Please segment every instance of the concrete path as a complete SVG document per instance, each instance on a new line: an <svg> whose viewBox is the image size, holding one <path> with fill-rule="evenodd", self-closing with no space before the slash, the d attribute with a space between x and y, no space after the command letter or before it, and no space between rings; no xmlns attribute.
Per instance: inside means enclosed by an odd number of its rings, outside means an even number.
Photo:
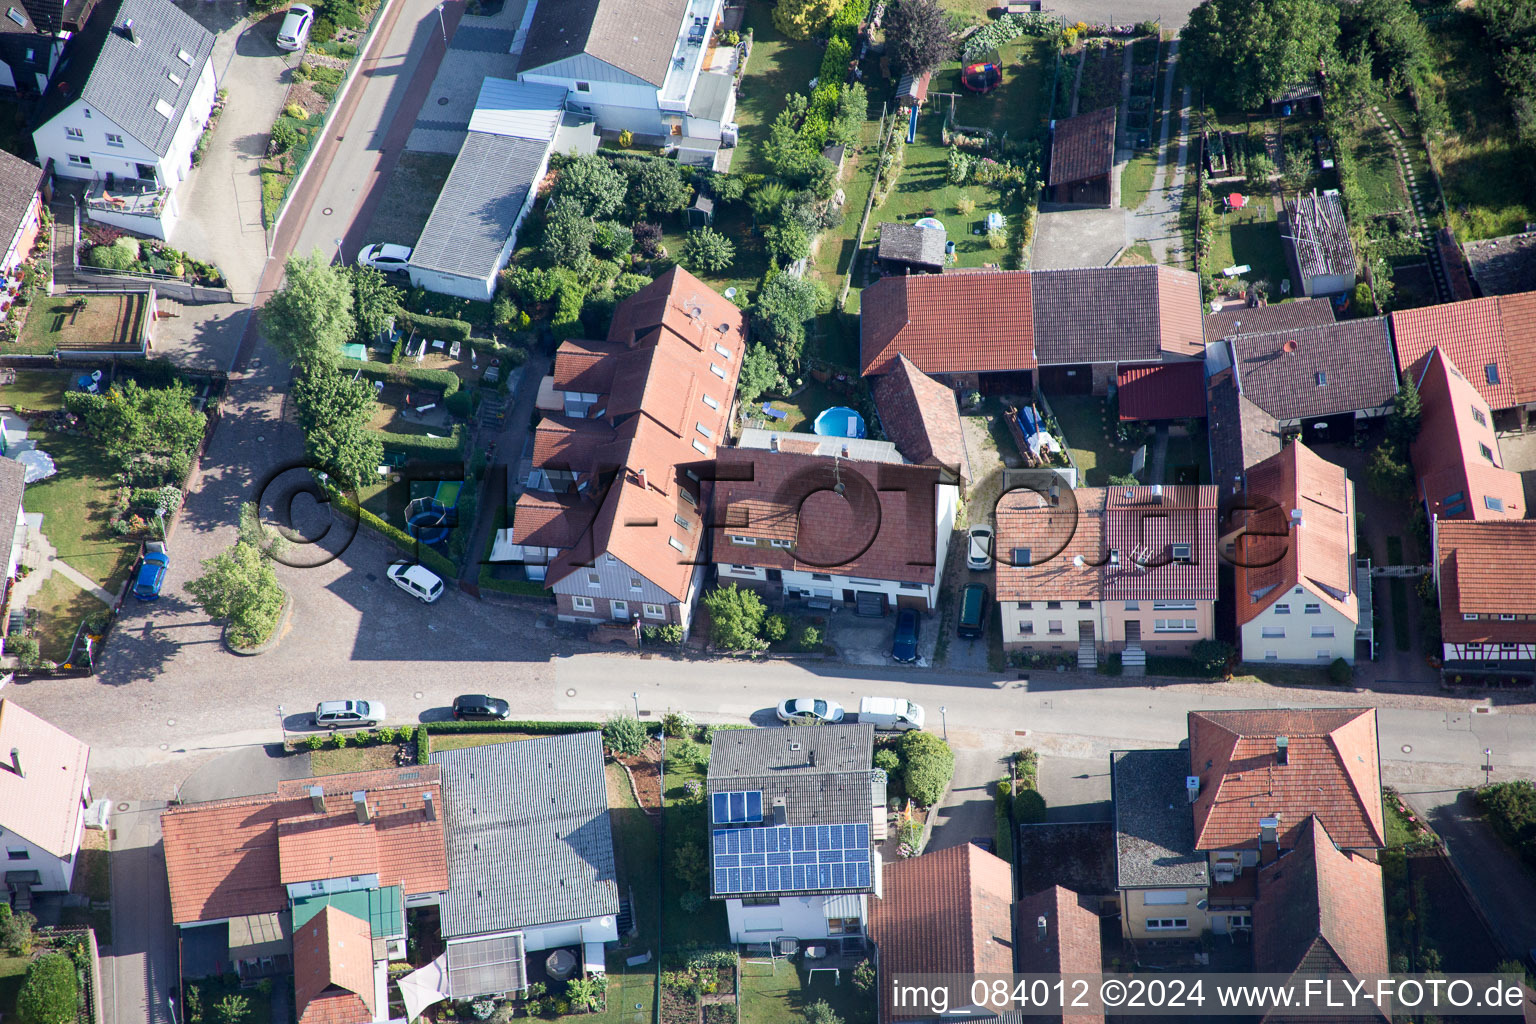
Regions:
<svg viewBox="0 0 1536 1024"><path fill-rule="evenodd" d="M1149 242L1155 262L1161 264L1182 265L1190 262L1190 255L1184 253L1180 221L1187 151L1188 113L1192 95L1187 87L1183 90L1179 106L1175 110L1173 102L1173 85L1178 58L1179 42L1169 42L1162 105L1164 112L1158 143L1159 162L1151 188L1143 204L1133 212L1128 229L1131 239Z"/></svg>
<svg viewBox="0 0 1536 1024"><path fill-rule="evenodd" d="M996 832L994 782L1002 776L1005 767L998 753L975 744L975 735L956 731L949 736L956 755L955 774L946 797L934 811L935 824L925 851L935 851L963 845L975 839L992 838Z"/></svg>
<svg viewBox="0 0 1536 1024"><path fill-rule="evenodd" d="M21 562L33 569L26 577L15 584L12 593L12 601L15 607L25 607L29 599L39 592L48 578L56 571L75 585L109 607L115 605L116 597L58 557L57 552L41 529L29 528Z"/></svg>
<svg viewBox="0 0 1536 1024"><path fill-rule="evenodd" d="M1133 68L1133 44L1128 39L1123 46L1122 89L1117 114L1114 162L1111 175L1111 207L1121 207L1121 180L1124 167L1134 154L1134 138L1128 127L1129 119L1129 104L1132 86Z"/></svg>
<svg viewBox="0 0 1536 1024"><path fill-rule="evenodd" d="M111 1024L176 1024L166 1000L177 983L175 946L159 817L166 803L154 802L119 804L113 814L114 835L111 858L112 923L113 941L102 964L106 1017Z"/></svg>

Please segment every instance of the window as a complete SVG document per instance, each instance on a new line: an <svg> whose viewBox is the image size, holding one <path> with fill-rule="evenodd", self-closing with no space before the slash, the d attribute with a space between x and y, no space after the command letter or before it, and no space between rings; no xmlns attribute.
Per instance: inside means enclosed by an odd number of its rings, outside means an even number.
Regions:
<svg viewBox="0 0 1536 1024"><path fill-rule="evenodd" d="M727 379L727 373L722 367L712 362L709 367L710 371L719 378L723 380Z"/></svg>
<svg viewBox="0 0 1536 1024"><path fill-rule="evenodd" d="M1187 544L1175 544L1171 546L1171 554L1173 561L1181 563L1188 563L1191 559L1191 546Z"/></svg>
<svg viewBox="0 0 1536 1024"><path fill-rule="evenodd" d="M1321 649L1316 652L1316 656L1319 661L1331 661L1334 656L1332 650Z"/></svg>
<svg viewBox="0 0 1536 1024"><path fill-rule="evenodd" d="M692 440L692 447L700 453L707 456L709 453L705 445L697 439Z"/></svg>
<svg viewBox="0 0 1536 1024"><path fill-rule="evenodd" d="M679 552L685 552L685 547L681 541L675 536L669 536L668 541L669 545Z"/></svg>
<svg viewBox="0 0 1536 1024"><path fill-rule="evenodd" d="M183 83L183 79L172 72L167 74L168 80L175 86L180 87Z"/></svg>
<svg viewBox="0 0 1536 1024"><path fill-rule="evenodd" d="M905 590L923 590L926 584L914 582L906 582L904 581L899 583L899 588Z"/></svg>
<svg viewBox="0 0 1536 1024"><path fill-rule="evenodd" d="M321 881L313 881L309 883L310 887L311 893L325 893L325 882Z"/></svg>
<svg viewBox="0 0 1536 1024"><path fill-rule="evenodd" d="M1173 632L1196 632L1196 619L1154 619L1154 632L1164 633Z"/></svg>
<svg viewBox="0 0 1536 1024"><path fill-rule="evenodd" d="M1091 610L1093 607L1093 601L1078 601L1078 608L1081 610Z"/></svg>
<svg viewBox="0 0 1536 1024"><path fill-rule="evenodd" d="M595 607L593 598L584 596L574 596L572 599L573 609L577 611L593 611Z"/></svg>
<svg viewBox="0 0 1536 1024"><path fill-rule="evenodd" d="M1285 638L1285 628L1277 626L1265 626L1261 628L1261 636L1264 638Z"/></svg>
<svg viewBox="0 0 1536 1024"><path fill-rule="evenodd" d="M637 576L630 576L630 589L633 590L638 591L643 589L643 582L641 578Z"/></svg>
<svg viewBox="0 0 1536 1024"><path fill-rule="evenodd" d="M1153 601L1153 610L1194 610L1196 607L1196 602L1192 601Z"/></svg>
<svg viewBox="0 0 1536 1024"><path fill-rule="evenodd" d="M83 115L86 119L90 119L93 116L89 108L82 108Z"/></svg>
<svg viewBox="0 0 1536 1024"><path fill-rule="evenodd" d="M578 92L589 93L591 90L591 86L589 82L581 81L576 81L576 91Z"/></svg>
<svg viewBox="0 0 1536 1024"><path fill-rule="evenodd" d="M811 578L816 581L831 581L831 574L813 573Z"/></svg>
<svg viewBox="0 0 1536 1024"><path fill-rule="evenodd" d="M30 855L28 848L24 846L6 846L8 860L28 860Z"/></svg>
<svg viewBox="0 0 1536 1024"><path fill-rule="evenodd" d="M1465 645L1469 650L1481 650L1483 646L1481 642L1470 642Z"/></svg>
<svg viewBox="0 0 1536 1024"><path fill-rule="evenodd" d="M1491 462L1493 461L1493 451L1485 444L1479 442L1479 450L1481 455L1486 459Z"/></svg>
<svg viewBox="0 0 1536 1024"><path fill-rule="evenodd" d="M1321 608L1320 603L1306 603L1304 607L1304 613L1308 615L1320 614Z"/></svg>
<svg viewBox="0 0 1536 1024"><path fill-rule="evenodd" d="M742 905L746 907L769 906L778 906L780 901L778 896L744 896L741 900Z"/></svg>
<svg viewBox="0 0 1536 1024"><path fill-rule="evenodd" d="M1485 364L1485 377L1488 384L1498 384L1500 381L1500 375L1496 364Z"/></svg>
<svg viewBox="0 0 1536 1024"><path fill-rule="evenodd" d="M692 527L690 523L685 517L680 514L674 514L674 522L685 530L691 532Z"/></svg>
<svg viewBox="0 0 1536 1024"><path fill-rule="evenodd" d="M680 494L683 498L690 506L697 507L697 500L693 493L684 488L680 488Z"/></svg>
<svg viewBox="0 0 1536 1024"><path fill-rule="evenodd" d="M1472 414L1473 418L1478 424L1486 427L1488 425L1487 418L1481 410L1475 406L1472 406Z"/></svg>
<svg viewBox="0 0 1536 1024"><path fill-rule="evenodd" d="M1505 614L1501 613L1499 616L1499 621L1515 621L1516 617L1514 614Z"/></svg>
<svg viewBox="0 0 1536 1024"><path fill-rule="evenodd" d="M1184 890L1145 890L1144 895L1144 905L1148 906L1163 905L1188 905L1188 892Z"/></svg>
<svg viewBox="0 0 1536 1024"><path fill-rule="evenodd" d="M647 603L643 605L644 615L648 618L661 619L665 617L665 611L662 605Z"/></svg>
<svg viewBox="0 0 1536 1024"><path fill-rule="evenodd" d="M770 539L770 546L774 548L785 549L792 547L792 541L785 539L773 538L775 539Z"/></svg>
<svg viewBox="0 0 1536 1024"><path fill-rule="evenodd" d="M705 405L713 410L718 410L720 407L720 403L710 395L704 394L701 399Z"/></svg>
<svg viewBox="0 0 1536 1024"><path fill-rule="evenodd" d="M154 106L155 111L163 117L170 119L175 115L175 108L164 99L158 99Z"/></svg>
<svg viewBox="0 0 1536 1024"><path fill-rule="evenodd" d="M1274 661L1278 660L1278 652L1273 650L1266 650L1264 654L1264 659L1268 661Z"/></svg>
<svg viewBox="0 0 1536 1024"><path fill-rule="evenodd" d="M8 17L16 24L22 27L26 27L26 18L14 7L10 7L8 11Z"/></svg>
<svg viewBox="0 0 1536 1024"><path fill-rule="evenodd" d="M1289 615L1291 610L1289 603L1277 603L1273 609L1275 615Z"/></svg>
<svg viewBox="0 0 1536 1024"><path fill-rule="evenodd" d="M1124 601L1124 609L1127 611L1139 611L1139 600Z"/></svg>
<svg viewBox="0 0 1536 1024"><path fill-rule="evenodd" d="M1111 549L1109 552L1109 565L1116 565L1120 564L1120 553L1118 549Z"/></svg>
<svg viewBox="0 0 1536 1024"><path fill-rule="evenodd" d="M82 156L74 154L68 154L68 162L72 165L84 167L91 167L91 162L89 156Z"/></svg>
<svg viewBox="0 0 1536 1024"><path fill-rule="evenodd" d="M25 52L25 60L30 63L36 59L36 48L28 47Z"/></svg>
<svg viewBox="0 0 1536 1024"><path fill-rule="evenodd" d="M1063 634L1063 620L1048 620L1048 632L1052 634Z"/></svg>
<svg viewBox="0 0 1536 1024"><path fill-rule="evenodd" d="M1326 386L1327 380L1326 371L1318 371L1315 375L1315 383L1317 387Z"/></svg>
<svg viewBox="0 0 1536 1024"><path fill-rule="evenodd" d="M177 55L179 60L190 68L192 61L192 57L190 53L184 49L179 50Z"/></svg>
<svg viewBox="0 0 1536 1024"><path fill-rule="evenodd" d="M742 574L756 575L758 571L756 567L746 565L732 564L730 570L735 573Z"/></svg>
<svg viewBox="0 0 1536 1024"><path fill-rule="evenodd" d="M1047 601L1046 605L1047 609L1052 610L1059 609L1063 606L1060 601Z"/></svg>
<svg viewBox="0 0 1536 1024"><path fill-rule="evenodd" d="M1514 650L1518 648L1518 644L1511 642L1501 642L1500 648L1504 650Z"/></svg>
<svg viewBox="0 0 1536 1024"><path fill-rule="evenodd" d="M83 140L83 130L75 127L66 127L65 130L67 138L71 140Z"/></svg>
<svg viewBox="0 0 1536 1024"><path fill-rule="evenodd" d="M728 360L731 358L731 353L729 349L717 342L714 346L715 353Z"/></svg>
<svg viewBox="0 0 1536 1024"><path fill-rule="evenodd" d="M1331 638L1335 636L1335 628L1332 626L1313 626L1310 631L1312 638Z"/></svg>
<svg viewBox="0 0 1536 1024"><path fill-rule="evenodd" d="M124 147L124 141L121 135L110 133L106 133L106 141L109 146L120 147Z"/></svg>
<svg viewBox="0 0 1536 1024"><path fill-rule="evenodd" d="M1032 635L1034 632L1034 623L1029 620L1024 620L1019 623L1019 633L1023 635Z"/></svg>
<svg viewBox="0 0 1536 1024"><path fill-rule="evenodd" d="M1018 601L1016 604L1016 610L1032 610L1032 601Z"/></svg>
<svg viewBox="0 0 1536 1024"><path fill-rule="evenodd" d="M738 546L756 546L756 542L755 538L733 535L730 538L731 543Z"/></svg>
<svg viewBox="0 0 1536 1024"><path fill-rule="evenodd" d="M1247 914L1230 914L1228 917L1228 923L1230 928L1234 929L1251 928L1251 915Z"/></svg>
<svg viewBox="0 0 1536 1024"><path fill-rule="evenodd" d="M1477 621L1480 616L1476 613L1463 613L1463 617L1464 621Z"/></svg>
<svg viewBox="0 0 1536 1024"><path fill-rule="evenodd" d="M861 924L858 918L828 918L828 934L847 934L856 935L861 933Z"/></svg>
<svg viewBox="0 0 1536 1024"><path fill-rule="evenodd" d="M1491 510L1501 512L1505 511L1505 505L1502 498L1490 496L1485 496L1484 501L1485 507Z"/></svg>
<svg viewBox="0 0 1536 1024"><path fill-rule="evenodd" d="M1188 930L1188 920L1184 918L1173 918L1169 919L1147 919L1146 926L1149 931L1170 930Z"/></svg>
<svg viewBox="0 0 1536 1024"><path fill-rule="evenodd" d="M706 439L713 440L713 436L712 433L706 425L701 422L696 422L696 431Z"/></svg>

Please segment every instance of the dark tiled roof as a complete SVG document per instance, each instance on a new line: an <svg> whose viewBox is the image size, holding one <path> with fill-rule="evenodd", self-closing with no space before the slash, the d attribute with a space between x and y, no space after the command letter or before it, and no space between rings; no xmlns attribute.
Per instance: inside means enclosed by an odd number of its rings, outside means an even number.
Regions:
<svg viewBox="0 0 1536 1024"><path fill-rule="evenodd" d="M1106 108L1058 121L1052 135L1051 162L1048 185L1052 186L1094 178L1108 174L1113 165L1115 147L1116 107Z"/></svg>
<svg viewBox="0 0 1536 1024"><path fill-rule="evenodd" d="M74 0L73 5L67 0L22 0L18 5L27 13L40 31L46 34L56 34L64 30L77 31L88 21L95 5L95 0Z"/></svg>
<svg viewBox="0 0 1536 1024"><path fill-rule="evenodd" d="M536 7L517 68L520 74L584 53L656 86L663 85L689 0L562 0L558 3L546 2Z"/></svg>
<svg viewBox="0 0 1536 1024"><path fill-rule="evenodd" d="M0 238L8 240L14 237L29 212L43 181L43 172L40 167L4 151L0 151ZM23 259L27 253L18 253Z"/></svg>
<svg viewBox="0 0 1536 1024"><path fill-rule="evenodd" d="M1436 524L1436 556L1439 572L1442 638L1450 643L1536 642L1536 619L1499 621L1498 615L1536 615L1536 591L1525 574L1510 572L1510 566L1528 566L1536 559L1536 519L1508 521L1485 521L1447 520ZM1479 615L1475 621L1463 618L1466 613Z"/></svg>
<svg viewBox="0 0 1536 1024"><path fill-rule="evenodd" d="M955 394L952 389L926 375L904 356L899 355L891 371L876 378L873 384L873 391L882 426L905 458L914 463L932 465L956 472L962 481L970 479L971 475Z"/></svg>
<svg viewBox="0 0 1536 1024"><path fill-rule="evenodd" d="M1204 350L1197 276L1189 272L1156 266L1082 268L1034 272L1030 277L1036 358L1041 365L1126 361L1156 361L1166 352L1192 356Z"/></svg>
<svg viewBox="0 0 1536 1024"><path fill-rule="evenodd" d="M442 931L445 937L474 935L618 913L619 904L601 736L594 731L434 752L430 759L442 772L450 874L455 883L441 901Z"/></svg>
<svg viewBox="0 0 1536 1024"><path fill-rule="evenodd" d="M1484 296L1504 295L1536 290L1536 230L1523 233L1463 244L1462 250L1471 269L1471 275Z"/></svg>
<svg viewBox="0 0 1536 1024"><path fill-rule="evenodd" d="M943 267L947 237L945 231L926 227L886 222L879 225L878 259L891 260L925 266Z"/></svg>
<svg viewBox="0 0 1536 1024"><path fill-rule="evenodd" d="M13 532L23 505L25 486L25 467L10 457L0 457L0 523L6 524L5 531L7 539L6 543L10 544L9 538Z"/></svg>
<svg viewBox="0 0 1536 1024"><path fill-rule="evenodd" d="M1035 367L1030 274L1027 270L885 277L864 290L861 299L861 374L889 373L898 353L905 355L925 373L1017 371Z"/></svg>
<svg viewBox="0 0 1536 1024"><path fill-rule="evenodd" d="M1279 420L1319 417L1375 408L1390 403L1397 390L1397 374L1385 316L1340 322L1326 327L1305 328L1254 335L1244 333L1229 342L1234 352L1239 385L1244 396Z"/></svg>
<svg viewBox="0 0 1536 1024"><path fill-rule="evenodd" d="M1190 763L1188 751L1177 749L1114 751L1111 755L1111 782L1115 816L1118 888L1134 888L1209 885L1209 872L1206 855L1195 852L1193 826L1185 785Z"/></svg>
<svg viewBox="0 0 1536 1024"><path fill-rule="evenodd" d="M1198 418L1206 415L1204 363L1197 361L1185 362L1128 367L1119 370L1117 386L1119 418L1126 421Z"/></svg>
<svg viewBox="0 0 1536 1024"><path fill-rule="evenodd" d="M1020 888L1027 893L1059 885L1078 893L1103 896L1116 890L1115 860L1116 846L1114 825L1108 822L1029 823L1019 826L1016 843Z"/></svg>
<svg viewBox="0 0 1536 1024"><path fill-rule="evenodd" d="M765 814L776 797L784 797L787 825L867 823L872 821L871 769L873 757L873 727L864 723L788 729L774 728L718 731L712 744L707 786L709 793L749 790L762 791Z"/></svg>
<svg viewBox="0 0 1536 1024"><path fill-rule="evenodd" d="M71 39L36 115L36 124L46 123L78 99L85 101L159 156L167 155L213 49L214 34L166 0L106 0L99 4L83 30ZM115 28L131 19L136 44ZM163 102L172 110L169 116L159 112L156 104ZM180 60L180 52L188 53L190 62ZM181 84L170 79L173 73Z"/></svg>
<svg viewBox="0 0 1536 1024"><path fill-rule="evenodd" d="M1204 316L1204 331L1207 342L1215 342L1239 332L1243 334L1260 333L1306 327L1319 327L1334 323L1335 319L1331 302L1323 298L1293 300L1261 306L1228 305L1221 310Z"/></svg>
<svg viewBox="0 0 1536 1024"><path fill-rule="evenodd" d="M1238 391L1232 369L1218 371L1209 381L1207 394L1208 426L1213 475L1222 501L1243 490L1246 469L1280 452L1280 436L1276 419L1256 406Z"/></svg>

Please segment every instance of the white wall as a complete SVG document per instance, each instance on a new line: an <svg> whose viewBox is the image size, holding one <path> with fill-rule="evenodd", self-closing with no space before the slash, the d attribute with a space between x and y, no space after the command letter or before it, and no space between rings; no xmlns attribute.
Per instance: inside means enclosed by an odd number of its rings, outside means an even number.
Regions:
<svg viewBox="0 0 1536 1024"><path fill-rule="evenodd" d="M564 922L560 922L523 929L525 950L531 952L581 944L585 942L601 942L618 941L616 917L596 917Z"/></svg>
<svg viewBox="0 0 1536 1024"><path fill-rule="evenodd" d="M668 134L658 105L658 88L631 76L628 82L604 81L596 77L586 78L576 77L583 70L563 61L530 72L519 73L518 78L523 81L567 88L566 109L592 115L601 129L611 131L628 130L637 134L660 135ZM586 91L577 90L577 82L585 82L588 87Z"/></svg>
<svg viewBox="0 0 1536 1024"><path fill-rule="evenodd" d="M76 856L72 855L71 859L63 860L11 830L2 830L0 834L0 857L4 857L5 871L37 871L40 881L34 890L65 891L70 889ZM83 809L77 799L75 808L74 843L74 854L77 854L84 827ZM12 859L9 852L13 849L26 851L26 857Z"/></svg>
<svg viewBox="0 0 1536 1024"><path fill-rule="evenodd" d="M826 896L780 896L778 906L743 906L741 899L725 900L731 943L764 943L781 936L792 936L802 940L831 938L825 911ZM868 895L859 895L861 925L867 932L868 910Z"/></svg>
<svg viewBox="0 0 1536 1024"><path fill-rule="evenodd" d="M1278 599L1241 629L1244 660L1254 662L1269 660L1299 664L1324 665L1336 658L1342 658L1354 665L1356 623L1333 608L1305 586L1299 586ZM1311 636L1313 627L1334 629L1333 638L1320 638ZM1284 636L1264 637L1265 628L1284 631ZM1307 614L1304 607L1310 603L1321 605L1316 614ZM1276 609L1281 605L1289 606L1289 614L1278 613ZM1318 652L1327 650L1327 658L1317 656ZM1267 655L1271 650L1277 655L1271 659Z"/></svg>

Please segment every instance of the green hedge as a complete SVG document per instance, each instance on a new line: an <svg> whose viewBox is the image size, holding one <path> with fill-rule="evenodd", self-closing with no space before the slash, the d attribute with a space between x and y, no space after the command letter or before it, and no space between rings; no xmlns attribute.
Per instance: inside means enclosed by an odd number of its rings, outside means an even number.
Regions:
<svg viewBox="0 0 1536 1024"><path fill-rule="evenodd" d="M461 383L459 377L450 371L420 368L403 364L392 364L343 358L338 365L345 372L359 372L369 380L382 380L411 387L439 391L446 397L458 391Z"/></svg>
<svg viewBox="0 0 1536 1024"><path fill-rule="evenodd" d="M457 462L463 460L463 448L466 436L462 424L455 424L449 437L433 437L394 433L378 430L367 430L368 433L379 438L387 450L404 454L408 459L437 462Z"/></svg>
<svg viewBox="0 0 1536 1024"><path fill-rule="evenodd" d="M420 563L439 575L447 584L458 578L457 569L448 559L428 546L420 545L406 533L381 519L375 514L342 495L332 492L331 499L341 509L357 517L361 525L365 525L388 538L398 548L404 552L415 552Z"/></svg>
<svg viewBox="0 0 1536 1024"><path fill-rule="evenodd" d="M472 324L463 320L440 317L400 310L395 315L396 328L407 335L413 330L433 340L456 341L465 342L469 341Z"/></svg>
<svg viewBox="0 0 1536 1024"><path fill-rule="evenodd" d="M1047 819L1047 805L1045 799L1036 789L1024 789L1014 797L1014 813L1015 821L1019 824L1044 823Z"/></svg>

